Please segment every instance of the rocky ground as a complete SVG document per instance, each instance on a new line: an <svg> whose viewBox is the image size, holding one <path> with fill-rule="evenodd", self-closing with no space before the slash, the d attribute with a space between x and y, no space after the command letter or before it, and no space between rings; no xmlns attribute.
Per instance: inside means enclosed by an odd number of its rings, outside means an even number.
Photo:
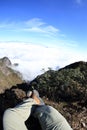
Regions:
<svg viewBox="0 0 87 130"><path fill-rule="evenodd" d="M45 103L50 105L54 107L65 116L65 117L68 121L71 126L72 126L73 130L87 130L87 107L85 102L85 104L81 102L54 102L47 99L49 98L43 97L43 99ZM28 89L28 84L24 83L22 84L20 84L12 87L12 88L5 90L5 92L0 94L0 129L3 130L2 121L3 114L6 109L10 107L13 107L24 99L26 98L26 94L29 88ZM37 128L39 130L41 130L40 126L37 120L32 117L30 117L26 122L26 124L29 130L35 130Z"/></svg>
<svg viewBox="0 0 87 130"><path fill-rule="evenodd" d="M87 130L87 62L78 62L70 65L58 71L49 70L49 71L40 76L36 76L38 77L33 81L31 83L27 83L23 81L21 76L20 74L16 72L16 73L10 68L8 67L12 65L11 64L10 60L6 57L0 59L0 130L3 130L3 126L2 122L3 116L4 111L8 108L13 107L19 103L23 101L22 100L26 99L26 95L27 91L33 87L37 89L40 93L40 95L43 99L45 103L50 105L57 109L67 120L73 129L74 130ZM29 130L34 130L36 129L41 130L38 120L32 117L30 117L26 122L26 126L27 126Z"/></svg>

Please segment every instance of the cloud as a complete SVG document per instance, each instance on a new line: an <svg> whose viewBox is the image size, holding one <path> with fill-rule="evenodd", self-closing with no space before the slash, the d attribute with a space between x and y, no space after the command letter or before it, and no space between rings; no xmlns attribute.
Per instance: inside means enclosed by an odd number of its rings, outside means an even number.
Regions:
<svg viewBox="0 0 87 130"><path fill-rule="evenodd" d="M76 3L80 4L82 1L83 0L76 0Z"/></svg>
<svg viewBox="0 0 87 130"><path fill-rule="evenodd" d="M41 26L45 24L40 18L35 18L31 19L27 21L25 21L25 24L30 27L36 27Z"/></svg>
<svg viewBox="0 0 87 130"><path fill-rule="evenodd" d="M36 27L28 28L24 29L24 31L31 32L41 33L44 34L55 35L59 30L52 26L47 26L45 27Z"/></svg>
<svg viewBox="0 0 87 130"><path fill-rule="evenodd" d="M0 23L0 30L4 29L2 30L5 31L7 30L11 32L11 31L14 32L21 32L26 33L24 32L28 33L33 32L33 33L37 33L40 34L38 33L43 34L54 35L58 33L59 31L59 29L42 21L42 20L38 18L34 18L26 21L16 22L11 22L7 23L9 22L5 23L6 22Z"/></svg>
<svg viewBox="0 0 87 130"><path fill-rule="evenodd" d="M83 1L84 0L75 0L78 5L81 5Z"/></svg>
<svg viewBox="0 0 87 130"><path fill-rule="evenodd" d="M60 31L59 30L59 29L56 28L50 25L44 28L44 32L45 32L49 33L54 34Z"/></svg>
<svg viewBox="0 0 87 130"><path fill-rule="evenodd" d="M25 22L26 26L25 30L24 28L25 31L34 32L42 33L49 34L51 35L59 32L59 29L54 27L54 26L46 24L45 22L42 22L42 20L38 18L33 18L35 19L31 19Z"/></svg>
<svg viewBox="0 0 87 130"><path fill-rule="evenodd" d="M51 67L52 69L56 69L56 67L63 67L73 62L80 60L85 60L87 58L86 55L83 54L79 52L72 47L71 48L63 46L57 46L53 47L51 46L45 47L47 46L38 45L27 43L26 43L7 42L3 43L0 43L0 58L6 56L10 59L12 63L17 63L20 65L14 69L21 71L20 72L22 73L25 80L31 80L35 78L38 75L42 73L43 73L42 69L48 70L48 67Z"/></svg>

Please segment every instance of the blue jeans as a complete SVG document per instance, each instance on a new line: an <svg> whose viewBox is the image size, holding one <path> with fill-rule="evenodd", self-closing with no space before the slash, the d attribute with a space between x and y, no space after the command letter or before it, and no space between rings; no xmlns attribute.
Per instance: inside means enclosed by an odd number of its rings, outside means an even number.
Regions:
<svg viewBox="0 0 87 130"><path fill-rule="evenodd" d="M34 116L39 119L39 122L42 128L42 130L72 130L72 129L66 120L56 109L52 107L47 105L45 105L37 107L35 111Z"/></svg>
<svg viewBox="0 0 87 130"><path fill-rule="evenodd" d="M25 124L25 122L29 117L31 114L35 117L39 119L39 122L42 128L42 130L72 130L72 129L66 120L57 110L50 106L44 105L36 105L36 103L34 99L30 98L26 100L22 103L18 105L14 108L10 108L5 111L3 118L3 126L4 130L28 130Z"/></svg>
<svg viewBox="0 0 87 130"><path fill-rule="evenodd" d="M36 104L35 100L31 98L28 99L23 101L22 103L17 105L16 107L7 109L4 113L3 118L3 129L6 130L28 130L25 124L25 121L29 118L30 114L31 116L32 106Z"/></svg>

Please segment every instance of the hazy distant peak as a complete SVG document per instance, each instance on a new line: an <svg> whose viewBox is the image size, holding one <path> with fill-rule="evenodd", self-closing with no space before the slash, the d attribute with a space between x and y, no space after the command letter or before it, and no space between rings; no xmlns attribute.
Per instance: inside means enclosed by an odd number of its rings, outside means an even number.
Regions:
<svg viewBox="0 0 87 130"><path fill-rule="evenodd" d="M11 62L8 57L4 57L0 59L0 63L5 66L10 66L11 64Z"/></svg>

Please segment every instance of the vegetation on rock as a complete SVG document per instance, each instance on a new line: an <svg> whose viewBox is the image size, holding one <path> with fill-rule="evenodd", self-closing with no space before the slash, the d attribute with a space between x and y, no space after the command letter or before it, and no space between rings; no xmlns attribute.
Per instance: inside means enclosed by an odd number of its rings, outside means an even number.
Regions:
<svg viewBox="0 0 87 130"><path fill-rule="evenodd" d="M40 91L42 96L47 96L50 100L57 101L77 101L86 100L87 98L87 63L85 62L76 62L78 63L74 63L68 66L56 71L52 70L50 70L41 75L36 77L30 84L30 86L32 86L36 88Z"/></svg>
<svg viewBox="0 0 87 130"><path fill-rule="evenodd" d="M2 121L3 114L6 109L10 107L13 107L19 103L26 98L26 94L29 89L31 90L33 88L37 89L40 93L40 95L43 99L45 103L54 107L61 113L63 114L70 124L74 130L87 130L87 62L77 62L67 66L61 69L55 71L50 69L46 72L44 72L44 74L38 76L30 83L25 83L19 75L20 74L9 67L10 65L11 67L11 63L7 57L0 59L0 129L2 129L3 130ZM41 129L39 125L38 120L35 119L31 117L26 121L27 128L30 130L34 130L37 128L38 130L42 130Z"/></svg>
<svg viewBox="0 0 87 130"><path fill-rule="evenodd" d="M0 93L4 92L5 89L10 88L14 85L22 83L23 81L19 75L19 72L17 72L12 69L11 70L11 65L12 65L10 60L6 57L5 57L1 59L0 60Z"/></svg>

